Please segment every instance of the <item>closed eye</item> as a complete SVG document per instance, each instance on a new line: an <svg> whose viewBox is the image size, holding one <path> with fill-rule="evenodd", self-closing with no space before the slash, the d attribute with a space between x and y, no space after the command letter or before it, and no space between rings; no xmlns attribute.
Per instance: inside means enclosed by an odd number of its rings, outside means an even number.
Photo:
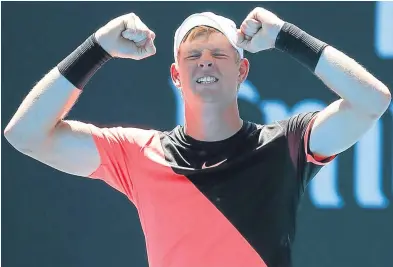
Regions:
<svg viewBox="0 0 393 267"><path fill-rule="evenodd" d="M215 57L220 58L227 58L228 56L224 54L216 54L218 53L214 54Z"/></svg>
<svg viewBox="0 0 393 267"><path fill-rule="evenodd" d="M186 59L192 59L190 60L195 59L199 58L199 56L197 55L193 55L191 56L186 57Z"/></svg>
<svg viewBox="0 0 393 267"><path fill-rule="evenodd" d="M228 58L228 55L219 53L215 53L212 55L216 58L220 58L222 59L224 58ZM191 55L186 57L185 59L187 59L191 60L200 58L201 55L197 54L199 55Z"/></svg>

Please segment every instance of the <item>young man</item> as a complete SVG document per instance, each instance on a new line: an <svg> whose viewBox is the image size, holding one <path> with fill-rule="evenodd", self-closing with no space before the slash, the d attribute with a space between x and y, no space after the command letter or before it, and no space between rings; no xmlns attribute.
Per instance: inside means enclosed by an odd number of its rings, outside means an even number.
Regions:
<svg viewBox="0 0 393 267"><path fill-rule="evenodd" d="M263 267L291 267L291 246L294 238L297 206L307 184L323 166L355 143L382 115L389 105L391 96L387 87L349 57L262 8L256 8L246 18L238 30L232 21L212 13L195 14L187 18L176 31L174 43L175 62L171 67L172 79L183 95L185 107L185 124L167 132L129 128L101 128L64 118L95 71L113 57L140 59L153 55L156 50L154 43L155 34L133 13L116 18L101 28L38 83L25 99L5 130L5 136L14 147L23 153L59 170L76 175L101 179L127 196L137 208L145 236L150 266L193 267ZM236 99L238 89L249 73L249 64L242 51L257 52L274 47L291 55L309 69L342 98L321 111L300 114L267 126L241 120Z"/></svg>

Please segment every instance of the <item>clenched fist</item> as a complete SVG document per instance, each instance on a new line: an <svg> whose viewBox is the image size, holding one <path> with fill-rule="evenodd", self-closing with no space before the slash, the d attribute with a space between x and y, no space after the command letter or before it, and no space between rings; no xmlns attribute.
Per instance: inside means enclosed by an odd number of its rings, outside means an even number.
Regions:
<svg viewBox="0 0 393 267"><path fill-rule="evenodd" d="M237 45L247 51L253 53L269 49L274 47L277 36L285 22L279 18L271 12L265 9L259 7L252 10L243 22L238 30L238 40Z"/></svg>
<svg viewBox="0 0 393 267"><path fill-rule="evenodd" d="M102 27L94 34L97 41L112 57L123 58L128 58L138 60L148 57L156 53L156 48L154 44L155 33L148 28L140 19L136 14L132 13L115 18Z"/></svg>

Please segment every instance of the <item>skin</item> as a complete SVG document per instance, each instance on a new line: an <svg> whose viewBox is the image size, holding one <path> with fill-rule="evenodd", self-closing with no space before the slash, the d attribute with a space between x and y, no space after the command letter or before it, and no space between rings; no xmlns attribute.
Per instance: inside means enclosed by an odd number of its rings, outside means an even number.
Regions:
<svg viewBox="0 0 393 267"><path fill-rule="evenodd" d="M177 63L173 63L171 67L171 76L176 86L181 90L185 105L185 129L186 133L195 139L206 141L215 141L224 139L230 137L240 129L242 125L242 121L239 115L237 99L238 85L246 79L249 71L249 61L246 59L239 59L237 52L222 33L216 32L208 36L202 35L193 40L188 40L180 45ZM219 79L217 82L210 84L200 84L195 81L199 78L204 76L213 76Z"/></svg>
<svg viewBox="0 0 393 267"><path fill-rule="evenodd" d="M365 133L371 129L389 107L391 100L391 94L388 88L380 81L353 59L332 46L327 46L323 51L314 70L314 74L330 89L338 95L340 99L332 103L318 113L310 133L309 147L311 152L320 157L326 157L338 154L346 150L356 143ZM238 36L237 45L252 53L274 48L276 38L285 22L270 11L258 7L249 13L238 30Z"/></svg>
<svg viewBox="0 0 393 267"><path fill-rule="evenodd" d="M53 69L35 85L23 101L5 129L4 134L9 143L22 153L56 169L71 174L88 177L100 164L100 156L94 143L92 131L84 122L66 120L65 117L76 102L82 92L60 74L57 68ZM181 44L178 61L171 66L171 76L176 86L181 90L185 104L185 125L186 133L196 139L208 141L222 140L233 135L241 128L242 122L239 113L236 96L238 85L247 78L250 66L247 59L237 61L235 52L223 34L213 34L207 38L201 38ZM309 144L311 152L321 157L334 155L344 151L357 142L380 118L390 105L391 93L385 85L354 60L332 46L327 46L323 52L313 73L327 86L341 98L330 104L318 114L311 131ZM155 35L135 14L131 13L116 18L106 24L95 33L96 40L106 51L114 57L138 60L154 55L156 51L154 43ZM249 52L254 53L273 48L277 36L284 22L274 14L262 8L255 8L245 19L238 30L238 46ZM199 85L194 82L202 74L209 74L219 77L219 82L212 85ZM190 51L196 49L200 52L197 57L191 59L187 56ZM222 49L225 56L219 56L213 53L218 48Z"/></svg>

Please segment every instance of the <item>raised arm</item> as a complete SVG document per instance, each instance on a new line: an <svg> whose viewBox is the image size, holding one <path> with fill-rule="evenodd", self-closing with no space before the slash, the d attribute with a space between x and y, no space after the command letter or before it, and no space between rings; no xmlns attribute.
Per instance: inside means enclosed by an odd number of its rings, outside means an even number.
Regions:
<svg viewBox="0 0 393 267"><path fill-rule="evenodd" d="M100 160L98 153L95 147L93 139L87 127L84 123L73 121L66 121L62 120L74 104L81 92L62 75L57 68L54 68L32 89L20 106L5 129L5 138L20 152L57 169L73 174L84 176L91 172L99 166Z"/></svg>
<svg viewBox="0 0 393 267"><path fill-rule="evenodd" d="M391 94L385 85L354 60L331 46L327 46L324 50L319 60L314 73L333 91L342 98L332 103L318 114L313 125L310 135L310 141L309 146L311 151L322 156L329 156L341 153L356 143L377 121L382 116L389 106L391 99ZM342 129L339 134L336 133L337 129Z"/></svg>
<svg viewBox="0 0 393 267"><path fill-rule="evenodd" d="M88 176L100 165L100 156L94 143L92 126L81 122L64 120L66 115L75 103L87 82L102 65L113 57L126 58L138 60L155 54L154 39L155 35L135 14L131 13L114 19L101 28L61 62L36 84L24 100L6 127L4 133L7 140L20 152L61 171L80 176Z"/></svg>
<svg viewBox="0 0 393 267"><path fill-rule="evenodd" d="M334 102L318 113L309 133L309 147L311 152L322 157L329 157L344 151L354 144L372 127L388 108L391 100L391 94L385 85L354 60L335 48L317 39L295 26L282 20L268 10L261 8L256 8L245 19L238 32L238 45L251 52L256 52L272 48L276 48L287 53L296 59L310 70L323 81L325 85L342 98Z"/></svg>

